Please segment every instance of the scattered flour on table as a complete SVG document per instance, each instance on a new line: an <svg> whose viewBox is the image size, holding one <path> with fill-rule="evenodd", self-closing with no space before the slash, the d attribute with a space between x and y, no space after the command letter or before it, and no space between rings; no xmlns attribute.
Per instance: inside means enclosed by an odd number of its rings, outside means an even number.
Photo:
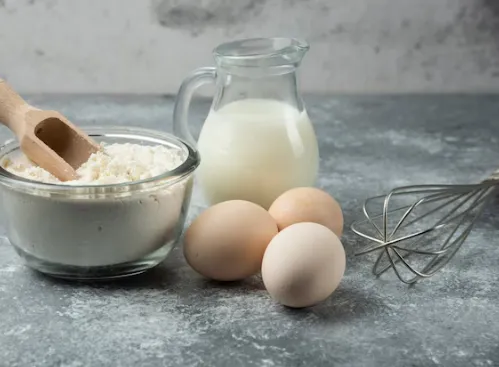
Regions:
<svg viewBox="0 0 499 367"><path fill-rule="evenodd" d="M101 144L102 149L90 156L89 160L80 167L77 171L79 178L72 181L62 182L45 170L37 166L21 153L7 157L1 164L6 170L15 175L32 180L47 183L53 183L69 185L85 185L92 184L96 185L124 183L152 178L177 167L185 161L180 152L161 145L153 146L125 143L127 144Z"/></svg>

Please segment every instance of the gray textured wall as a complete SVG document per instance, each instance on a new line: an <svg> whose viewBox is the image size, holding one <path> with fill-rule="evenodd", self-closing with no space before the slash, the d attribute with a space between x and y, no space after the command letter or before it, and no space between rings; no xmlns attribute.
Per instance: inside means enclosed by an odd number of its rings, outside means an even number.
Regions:
<svg viewBox="0 0 499 367"><path fill-rule="evenodd" d="M306 38L312 45L302 69L301 77L303 90L315 92L346 92L499 91L499 0L331 0L104 0L69 1L57 0L0 0L0 75L8 79L22 92L76 92L175 93L183 76L195 67L212 64L211 49L218 44L229 39L258 36L296 36Z"/></svg>

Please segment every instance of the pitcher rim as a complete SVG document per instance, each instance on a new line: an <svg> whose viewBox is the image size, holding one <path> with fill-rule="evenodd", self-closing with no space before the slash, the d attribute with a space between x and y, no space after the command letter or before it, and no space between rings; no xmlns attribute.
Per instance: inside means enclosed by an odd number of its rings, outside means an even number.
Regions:
<svg viewBox="0 0 499 367"><path fill-rule="evenodd" d="M268 60L269 64L279 65L299 63L304 55L310 47L306 40L298 38L276 37L258 37L256 38L247 38L226 42L219 45L213 50L214 57L220 61L227 61L233 63L260 60ZM244 50L245 44L256 44L261 43L262 51L266 46L270 50L260 52L252 51L254 52L240 53ZM275 50L270 48L275 46Z"/></svg>

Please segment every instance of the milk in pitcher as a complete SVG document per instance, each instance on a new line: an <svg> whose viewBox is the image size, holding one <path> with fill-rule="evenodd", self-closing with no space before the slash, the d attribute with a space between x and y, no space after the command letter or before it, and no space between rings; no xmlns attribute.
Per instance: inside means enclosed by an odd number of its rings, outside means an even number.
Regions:
<svg viewBox="0 0 499 367"><path fill-rule="evenodd" d="M300 186L312 186L316 179L319 160L317 141L313 127L305 110L300 111L295 107L284 102L268 99L242 99L227 104L215 111L211 110L203 126L198 142L201 159L198 177L206 199L212 204L233 199L247 200L268 208L275 199L286 190Z"/></svg>

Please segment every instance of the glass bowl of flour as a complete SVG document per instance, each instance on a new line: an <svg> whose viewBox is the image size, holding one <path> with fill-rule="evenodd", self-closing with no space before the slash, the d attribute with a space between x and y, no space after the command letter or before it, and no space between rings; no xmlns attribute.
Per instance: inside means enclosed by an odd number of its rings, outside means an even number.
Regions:
<svg viewBox="0 0 499 367"><path fill-rule="evenodd" d="M47 274L58 277L85 280L121 277L137 274L155 266L165 259L181 236L192 192L193 174L200 162L199 154L191 145L169 134L139 128L117 127L93 127L84 130L103 146L101 151L92 155L88 161L77 170L79 179L69 182L61 182L28 160L22 153L17 142L8 142L0 148L0 192L6 223L6 230L9 241L28 266Z"/></svg>

